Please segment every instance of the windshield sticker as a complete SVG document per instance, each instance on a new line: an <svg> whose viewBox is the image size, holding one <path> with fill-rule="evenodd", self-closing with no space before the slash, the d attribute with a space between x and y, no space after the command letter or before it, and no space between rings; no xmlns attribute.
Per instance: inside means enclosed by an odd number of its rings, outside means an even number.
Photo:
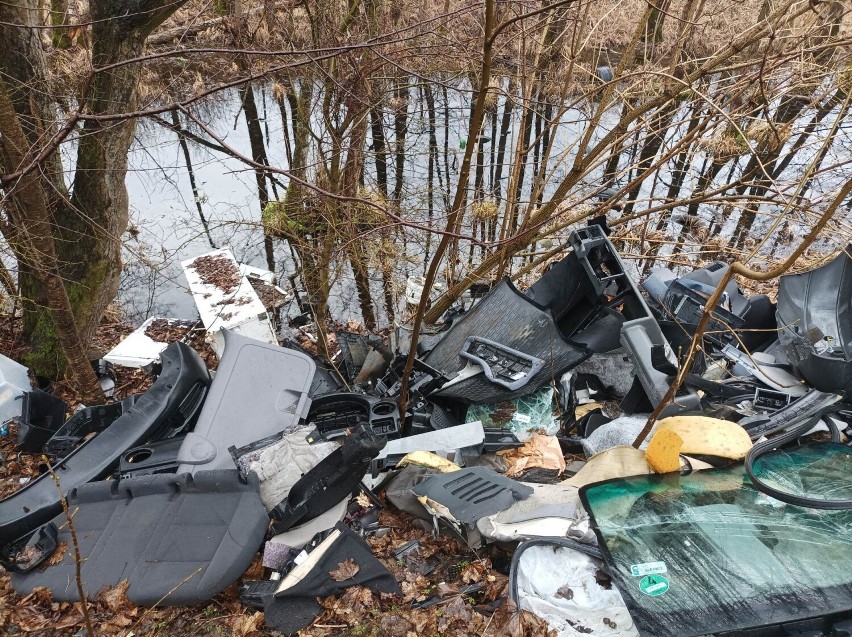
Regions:
<svg viewBox="0 0 852 637"><path fill-rule="evenodd" d="M656 561L654 562L650 562L639 564L631 565L630 570L631 574L635 577L639 577L651 574L660 574L668 572L665 562L661 561Z"/></svg>
<svg viewBox="0 0 852 637"><path fill-rule="evenodd" d="M651 596L658 596L667 592L669 585L667 578L657 574L653 575L647 575L640 581L639 586L642 593Z"/></svg>

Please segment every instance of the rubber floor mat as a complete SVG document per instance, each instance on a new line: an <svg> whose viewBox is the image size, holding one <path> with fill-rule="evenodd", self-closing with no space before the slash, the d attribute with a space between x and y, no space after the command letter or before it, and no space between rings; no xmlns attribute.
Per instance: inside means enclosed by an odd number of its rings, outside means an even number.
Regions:
<svg viewBox="0 0 852 637"><path fill-rule="evenodd" d="M558 378L563 372L585 360L591 354L586 349L567 340L559 330L550 311L542 308L518 291L507 278L497 285L477 304L453 324L423 361L451 378L470 362L460 355L468 338L473 336L489 340L544 362L522 387L512 390L491 381L482 373L456 382L452 381L433 394L445 398L452 398L472 402L490 402L512 398L531 393L550 380Z"/></svg>
<svg viewBox="0 0 852 637"><path fill-rule="evenodd" d="M257 477L251 476L245 482L236 469L175 475L157 475L88 484L72 492L68 498L83 561L82 578L88 598L93 600L101 588L114 586L125 580L129 581L128 599L138 605L185 605L205 602L228 586L244 573L263 541L269 520L260 498ZM38 587L48 587L57 601L79 601L75 577L74 551L68 548L60 562L40 572L13 575L13 587L23 595ZM59 541L70 548L73 542L63 514L51 521L59 528Z"/></svg>

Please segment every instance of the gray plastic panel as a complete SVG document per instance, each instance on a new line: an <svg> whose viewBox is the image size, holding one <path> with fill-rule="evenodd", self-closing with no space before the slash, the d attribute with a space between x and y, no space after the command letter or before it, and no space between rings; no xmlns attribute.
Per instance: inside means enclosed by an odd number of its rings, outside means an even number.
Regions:
<svg viewBox="0 0 852 637"><path fill-rule="evenodd" d="M423 361L448 376L454 376L469 363L460 354L468 337L473 336L497 342L502 346L522 352L528 356L543 360L544 363L528 382L518 389L511 391L492 382L483 373L448 384L437 391L434 396L471 402L491 402L510 399L529 394L587 358L592 353L567 340L559 330L550 311L542 308L519 292L505 277L501 282L492 288L485 297L453 323Z"/></svg>
<svg viewBox="0 0 852 637"><path fill-rule="evenodd" d="M69 507L74 513L74 525L83 559L82 577L87 595L92 600L103 586L114 586L126 579L129 583L127 595L132 602L142 605L178 605L202 603L224 589L244 573L263 541L268 524L268 517L260 498L257 479L251 475L247 481L240 480L238 470L201 472L194 474L145 476L84 485L69 495ZM48 587L57 601L78 601L73 550L68 549L59 563L42 571L15 575L12 586L24 595L39 586ZM52 521L59 529L59 540L71 547L72 541L64 516L60 515Z"/></svg>
<svg viewBox="0 0 852 637"><path fill-rule="evenodd" d="M238 335L228 330L223 330L225 350L194 432L188 434L178 454L179 472L234 468L234 463L228 451L231 446L241 447L296 426L306 416L311 404L309 392L317 365L308 355L293 349L279 347Z"/></svg>
<svg viewBox="0 0 852 637"><path fill-rule="evenodd" d="M807 381L816 388L828 392L843 392L852 396L852 255L852 244L834 259L823 266L807 272L781 276L778 293L777 322L780 329L779 339L790 362L795 365Z"/></svg>
<svg viewBox="0 0 852 637"><path fill-rule="evenodd" d="M533 492L532 488L502 475L486 467L472 467L449 473L434 475L412 489L414 494L427 497L445 506L456 519L465 524L474 524L477 520L510 507L517 501L527 499Z"/></svg>

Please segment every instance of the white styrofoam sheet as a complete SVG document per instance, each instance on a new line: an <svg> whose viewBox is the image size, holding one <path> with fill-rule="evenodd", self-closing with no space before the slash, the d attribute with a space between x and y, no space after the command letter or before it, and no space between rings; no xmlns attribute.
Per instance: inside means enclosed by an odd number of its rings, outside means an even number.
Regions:
<svg viewBox="0 0 852 637"><path fill-rule="evenodd" d="M143 367L159 359L160 353L169 345L152 339L144 333L154 321L161 320L176 321L176 319L162 319L158 317L151 317L124 339L104 356L104 359L113 364L133 368Z"/></svg>
<svg viewBox="0 0 852 637"><path fill-rule="evenodd" d="M240 268L230 249L224 247L181 262L202 322L209 333L213 336L212 343L218 354L222 353L216 348L220 341L215 335L224 327L244 336L277 345L277 341L265 308L247 278L241 274ZM213 284L204 282L193 264L197 259L205 256L223 259L222 268L233 267L233 272L239 279L239 284L236 289L228 292Z"/></svg>

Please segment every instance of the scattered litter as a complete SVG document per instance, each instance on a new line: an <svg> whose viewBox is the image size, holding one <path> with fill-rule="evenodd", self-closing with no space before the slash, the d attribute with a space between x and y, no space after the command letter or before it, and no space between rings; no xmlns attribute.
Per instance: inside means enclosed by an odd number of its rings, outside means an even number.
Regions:
<svg viewBox="0 0 852 637"><path fill-rule="evenodd" d="M646 461L649 467L656 473L668 473L678 471L681 465L680 460L680 452L685 442L676 431L669 429L658 429L651 439L646 451Z"/></svg>
<svg viewBox="0 0 852 637"><path fill-rule="evenodd" d="M104 360L108 361L115 365L134 368L142 368L151 365L159 360L160 353L167 347L169 343L180 339L175 337L175 330L186 333L194 326L193 322L157 317L150 317L141 326L123 339L111 350L104 356Z"/></svg>
<svg viewBox="0 0 852 637"><path fill-rule="evenodd" d="M474 524L483 517L508 508L517 500L523 500L533 492L532 488L504 477L491 470L481 467L472 467L455 472L434 475L415 487L413 492L445 507L453 518L465 524Z"/></svg>
<svg viewBox="0 0 852 637"><path fill-rule="evenodd" d="M342 523L338 523L328 536L310 550L280 582L273 593L263 598L265 618L267 624L287 634L292 634L307 625L323 611L316 598L335 595L352 586L362 586L379 593L400 594L401 590L395 578L372 553L365 541Z"/></svg>
<svg viewBox="0 0 852 637"><path fill-rule="evenodd" d="M39 389L34 389L23 394L22 401L22 411L18 424L18 433L16 447L19 450L33 453L40 452L44 445L64 423L67 404L61 399Z"/></svg>
<svg viewBox="0 0 852 637"><path fill-rule="evenodd" d="M545 540L537 540L520 546L515 553L520 556L513 565L511 580L514 598L520 606L545 619L560 637L572 637L590 634L618 637L638 636L639 632L635 626L628 609L617 589L605 585L601 561L568 546Z"/></svg>
<svg viewBox="0 0 852 637"><path fill-rule="evenodd" d="M388 334L369 334L355 321L328 324L332 353L321 357L320 337L302 301L282 344L273 329L291 295L276 286L276 274L237 262L229 249L215 250L182 263L201 322L152 317L94 364L102 386L122 399L79 407L65 420L66 402L44 389L31 389L27 368L0 356L0 426L16 417L16 451L9 439L0 459L10 467L34 466L47 453L73 509L84 581L90 597L101 588L121 585L131 603L150 605L203 603L242 577L238 596L245 606L264 612L266 624L288 635L322 617L325 622L349 621L350 608L371 609L386 603L427 615L431 624L381 622L381 633L452 632L445 618L455 617L485 634L484 617L526 618L528 634L684 636L750 630L852 608L849 473L852 407L844 401L852 388L852 258L844 254L812 271L782 279L777 309L766 294L746 295L732 280L711 315L692 369L680 368L707 303L729 266L717 261L690 273L654 268L641 284L642 292L600 224L571 231L565 254L523 292L510 280L478 282L436 325L422 326L405 399L401 401L411 335L411 323L396 326ZM0 563L13 573L12 584L21 594L45 586L57 602L78 601L70 534L51 474L9 481L20 489L0 503ZM683 382L637 449L632 446L676 377ZM152 386L145 392L126 396L116 377L122 366ZM419 304L424 280L409 277L405 300ZM260 613L235 626L235 635L258 630Z"/></svg>
<svg viewBox="0 0 852 637"><path fill-rule="evenodd" d="M669 431L677 435L681 440L682 446L679 450L685 454L695 454L705 456L714 456L734 460L742 460L753 445L747 431L738 424L719 419L702 416L674 416L659 421L656 428L657 435L665 431Z"/></svg>
<svg viewBox="0 0 852 637"><path fill-rule="evenodd" d="M0 353L0 425L12 419L20 417L22 409L21 396L32 389L30 381L28 369Z"/></svg>
<svg viewBox="0 0 852 637"><path fill-rule="evenodd" d="M220 358L225 347L218 333L224 328L246 337L277 345L277 339L264 306L247 277L243 276L237 263L229 249L219 249L181 263L202 322L212 340L212 346Z"/></svg>
<svg viewBox="0 0 852 637"><path fill-rule="evenodd" d="M619 417L599 427L587 437L582 440L582 448L588 458L613 447L624 445L631 445L647 423L648 415L642 414ZM647 446L647 439L643 444Z"/></svg>

